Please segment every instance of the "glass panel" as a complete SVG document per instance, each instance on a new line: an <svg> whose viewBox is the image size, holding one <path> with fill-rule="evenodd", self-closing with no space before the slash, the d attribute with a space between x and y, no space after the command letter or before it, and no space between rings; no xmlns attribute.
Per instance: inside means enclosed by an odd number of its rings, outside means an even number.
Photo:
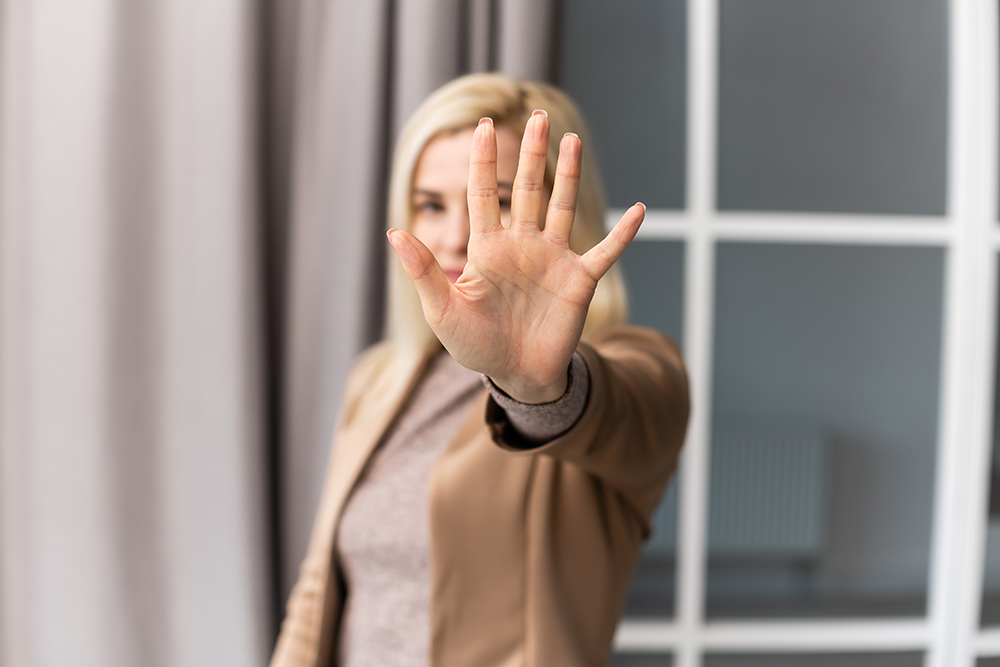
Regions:
<svg viewBox="0 0 1000 667"><path fill-rule="evenodd" d="M686 3L682 0L635 0L625 3L612 0L566 0L561 3L561 32L557 81L580 105L593 134L593 147L606 185L609 204L614 207L627 207L639 200L654 208L683 208L685 200L686 102Z"/></svg>
<svg viewBox="0 0 1000 667"><path fill-rule="evenodd" d="M989 521L987 528L985 566L983 585L984 586L981 611L981 626L995 626L1000 625L1000 506L1000 497L1000 475L998 469L997 444L995 439L994 446L991 489L990 494Z"/></svg>
<svg viewBox="0 0 1000 667"><path fill-rule="evenodd" d="M619 261L626 281L630 307L630 321L634 324L655 328L672 337L680 343L683 326L683 299L685 250L683 242L636 240L628 248ZM625 610L626 616L665 617L674 615L676 579L676 544L678 501L676 474L652 520L652 535L645 546L630 587Z"/></svg>
<svg viewBox="0 0 1000 667"><path fill-rule="evenodd" d="M921 653L895 653L869 654L843 653L841 654L755 654L707 655L704 663L705 667L923 667L925 656Z"/></svg>
<svg viewBox="0 0 1000 667"><path fill-rule="evenodd" d="M938 409L944 251L938 248L909 248L725 243L718 246L707 599L708 617L800 617L924 615L929 561Z"/></svg>
<svg viewBox="0 0 1000 667"><path fill-rule="evenodd" d="M652 534L644 547L630 585L624 614L629 617L669 617L675 614L676 586L676 561L679 475L675 473L661 502L652 519Z"/></svg>
<svg viewBox="0 0 1000 667"><path fill-rule="evenodd" d="M626 282L631 323L658 329L682 345L683 321L682 323L685 262L685 247L683 241L672 241L635 239L629 246L618 261Z"/></svg>
<svg viewBox="0 0 1000 667"><path fill-rule="evenodd" d="M718 208L727 209L943 215L945 210L947 131L947 3L942 0L720 0L719 136Z"/></svg>
<svg viewBox="0 0 1000 667"><path fill-rule="evenodd" d="M981 626L1000 626L1000 391L996 391L994 397L995 402L994 413L993 446L990 489L983 583L983 594L981 610ZM995 379L1000 389L1000 365L997 365ZM1000 364L1000 354L996 360ZM1000 338L996 343L1000 346Z"/></svg>
<svg viewBox="0 0 1000 667"><path fill-rule="evenodd" d="M673 656L668 654L631 653L617 653L611 657L610 667L672 667L673 663Z"/></svg>

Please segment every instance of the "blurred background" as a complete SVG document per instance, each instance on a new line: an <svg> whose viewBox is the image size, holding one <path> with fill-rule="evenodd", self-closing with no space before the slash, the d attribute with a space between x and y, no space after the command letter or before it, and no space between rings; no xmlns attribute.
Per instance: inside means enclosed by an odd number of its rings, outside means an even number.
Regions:
<svg viewBox="0 0 1000 667"><path fill-rule="evenodd" d="M313 521L344 378L355 355L381 336L386 251L383 234L386 175L396 132L428 92L461 73L491 70L556 83L577 99L589 123L610 206L609 219L638 199L651 208L640 235L622 259L635 323L658 328L680 341L691 368L694 412L680 471L656 514L616 642L616 667L1000 666L1000 457L995 457L998 212L998 14L995 0L90 0L0 0L0 667L265 665Z"/></svg>

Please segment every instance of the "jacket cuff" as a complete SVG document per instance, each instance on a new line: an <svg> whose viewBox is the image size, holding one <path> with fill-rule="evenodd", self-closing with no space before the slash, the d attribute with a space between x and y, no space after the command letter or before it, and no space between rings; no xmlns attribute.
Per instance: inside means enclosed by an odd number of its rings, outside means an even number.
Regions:
<svg viewBox="0 0 1000 667"><path fill-rule="evenodd" d="M575 426L584 412L588 401L590 386L589 372L586 363L578 351L572 356L568 370L567 387L563 395L555 401L542 404L527 404L514 400L484 375L482 380L492 396L493 401L490 407L496 406L496 410L491 411L488 406L488 421L492 421L494 428L499 427L504 433L504 439L520 449L529 449L553 440L567 432Z"/></svg>

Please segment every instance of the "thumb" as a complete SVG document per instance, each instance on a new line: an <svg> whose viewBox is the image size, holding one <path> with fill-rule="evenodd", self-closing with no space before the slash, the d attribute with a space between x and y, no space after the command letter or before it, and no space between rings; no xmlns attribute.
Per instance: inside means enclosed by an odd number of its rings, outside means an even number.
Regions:
<svg viewBox="0 0 1000 667"><path fill-rule="evenodd" d="M408 232L397 229L391 229L386 233L390 244L400 259L405 272L416 288L423 307L425 317L429 323L437 323L446 308L452 287L451 283L431 252L420 240Z"/></svg>

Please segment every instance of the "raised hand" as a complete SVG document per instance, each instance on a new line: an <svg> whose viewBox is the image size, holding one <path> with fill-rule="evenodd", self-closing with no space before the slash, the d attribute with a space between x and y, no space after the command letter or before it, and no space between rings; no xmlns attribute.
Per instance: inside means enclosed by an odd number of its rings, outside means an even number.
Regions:
<svg viewBox="0 0 1000 667"><path fill-rule="evenodd" d="M401 230L390 230L389 239L418 292L427 321L445 348L460 364L487 375L510 396L525 403L542 403L558 399L565 390L568 364L578 343L596 285L632 240L644 216L645 207L638 203L627 211L604 240L581 256L568 247L574 219L581 164L582 144L575 134L562 137L553 190L541 230L545 162L550 124L544 112L536 111L526 125L513 187L510 228L501 226L496 170L497 154L496 132L490 119L482 119L472 138L468 192L470 227L467 262L461 277L452 285L430 250L413 235Z"/></svg>

